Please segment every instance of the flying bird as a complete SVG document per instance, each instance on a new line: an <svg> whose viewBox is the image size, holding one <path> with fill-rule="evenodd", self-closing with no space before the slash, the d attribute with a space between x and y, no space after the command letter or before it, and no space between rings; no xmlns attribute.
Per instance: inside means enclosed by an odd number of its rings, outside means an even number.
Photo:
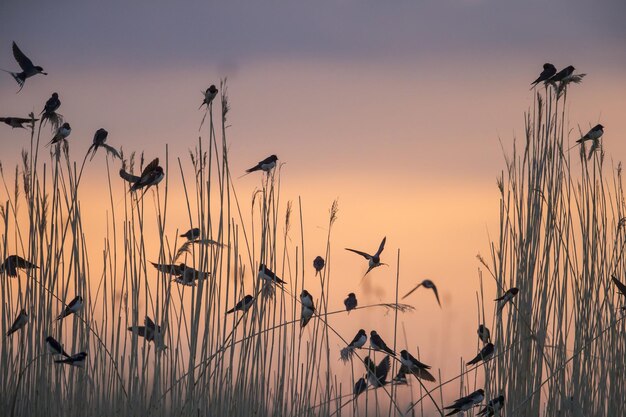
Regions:
<svg viewBox="0 0 626 417"><path fill-rule="evenodd" d="M445 415L448 416L458 413L462 411L466 411L472 408L481 403L484 399L484 389L480 389L473 392L467 396L459 398L451 405L443 408L446 410L453 410Z"/></svg>
<svg viewBox="0 0 626 417"><path fill-rule="evenodd" d="M476 357L475 357L471 360L467 362L467 365L473 365L478 363L482 361L487 361L493 356L495 349L494 344L490 342L483 347Z"/></svg>
<svg viewBox="0 0 626 417"><path fill-rule="evenodd" d="M25 83L26 79L38 74L48 75L43 70L42 66L35 66L32 62L19 48L15 42L13 42L12 47L13 54L15 59L19 65L22 70L21 72L14 72L3 70L6 72L10 73L20 87L18 93L20 92L23 87Z"/></svg>
<svg viewBox="0 0 626 417"><path fill-rule="evenodd" d="M373 269L381 265L387 265L380 261L380 256L384 249L386 241L386 237L384 237L381 242L377 252L373 255L360 251L354 249L344 248L349 251L353 252L362 256L369 261L368 265L368 269L365 274L366 275Z"/></svg>
<svg viewBox="0 0 626 417"><path fill-rule="evenodd" d="M246 175L256 171L261 170L268 174L276 165L278 159L276 155L272 155L257 163L258 164L246 170Z"/></svg>
<svg viewBox="0 0 626 417"><path fill-rule="evenodd" d="M203 280L209 278L211 274L208 272L200 271L188 266L184 265L183 269L181 274L175 277L173 281L179 284L187 286L194 286L196 285L195 281L199 280Z"/></svg>
<svg viewBox="0 0 626 417"><path fill-rule="evenodd" d="M364 360L364 363L367 371L367 375L369 384L376 388L384 386L387 382L386 380L389 370L391 366L390 361L390 356L386 355L377 366L375 364L368 355Z"/></svg>
<svg viewBox="0 0 626 417"><path fill-rule="evenodd" d="M238 302L234 307L226 312L226 314L234 313L236 311L241 311L245 313L252 306L254 302L254 297L251 295L246 295L243 299Z"/></svg>
<svg viewBox="0 0 626 417"><path fill-rule="evenodd" d="M325 265L325 260L320 256L318 256L314 259L313 264L314 268L316 271L316 276L319 274L321 274L321 270L323 269Z"/></svg>
<svg viewBox="0 0 626 417"><path fill-rule="evenodd" d="M203 107L202 106L206 105L208 110L209 106L216 96L217 96L218 90L215 85L212 85L203 92L202 93L204 97L204 99L202 103L199 108L199 109Z"/></svg>
<svg viewBox="0 0 626 417"><path fill-rule="evenodd" d="M197 240L200 236L200 229L198 228L192 228L185 233L180 235L180 237L184 237L185 238L189 241Z"/></svg>
<svg viewBox="0 0 626 417"><path fill-rule="evenodd" d="M57 318L57 320L60 320L72 314L74 314L78 312L83 306L83 298L79 295L78 295L68 304Z"/></svg>
<svg viewBox="0 0 626 417"><path fill-rule="evenodd" d="M495 412L500 410L503 408L505 399L504 395L501 395L496 398L489 401L485 407L482 410L481 409L477 415L485 415L488 417L494 416Z"/></svg>
<svg viewBox="0 0 626 417"><path fill-rule="evenodd" d="M17 269L29 270L38 268L36 265L24 259L17 255L9 255L5 260L0 266L0 273L6 272L8 276L13 277L17 277Z"/></svg>
<svg viewBox="0 0 626 417"><path fill-rule="evenodd" d="M308 323L314 314L315 310L313 299L311 294L307 290L303 290L300 295L301 305L302 303L301 314L301 329L305 327Z"/></svg>
<svg viewBox="0 0 626 417"><path fill-rule="evenodd" d="M500 297L495 299L494 301L500 301L500 302L497 309L497 314L501 312L505 305L509 302L516 296L519 291L519 289L515 287L513 287L509 289Z"/></svg>
<svg viewBox="0 0 626 417"><path fill-rule="evenodd" d="M406 372L412 374L416 377L422 379L432 382L436 382L434 376L428 371L431 367L421 362L414 357L406 350L401 350L401 364L406 368Z"/></svg>
<svg viewBox="0 0 626 417"><path fill-rule="evenodd" d="M569 66L563 69L550 78L549 77L548 82L553 83L563 81L572 75L575 69L572 65Z"/></svg>
<svg viewBox="0 0 626 417"><path fill-rule="evenodd" d="M374 350L378 350L386 352L394 356L396 355L396 353L388 347L381 337L378 334L374 329L370 333L370 345Z"/></svg>
<svg viewBox="0 0 626 417"><path fill-rule="evenodd" d="M362 376L355 384L353 391L354 397L355 399L362 393L366 391L367 387L367 381Z"/></svg>
<svg viewBox="0 0 626 417"><path fill-rule="evenodd" d="M150 263L160 272L176 276L180 276L183 275L186 265L183 263L177 265L175 264L160 264L152 262Z"/></svg>
<svg viewBox="0 0 626 417"><path fill-rule="evenodd" d="M532 87L536 86L537 84L541 82L545 82L555 75L557 71L557 70L554 65L553 65L549 63L545 63L543 66L543 71L542 71L537 79L531 83Z"/></svg>
<svg viewBox="0 0 626 417"><path fill-rule="evenodd" d="M282 286L287 283L281 279L272 271L264 264L261 263L259 266L258 278L266 282L271 283L277 285Z"/></svg>
<svg viewBox="0 0 626 417"><path fill-rule="evenodd" d="M144 337L147 342L154 342L157 349L161 350L168 348L163 344L162 335L162 331L161 326L156 325L150 317L146 316L144 320L144 326L132 326L128 327L128 331L135 333L135 331L139 337Z"/></svg>
<svg viewBox="0 0 626 417"><path fill-rule="evenodd" d="M490 342L490 330L485 326L481 324L478 328L477 333L480 340L485 344Z"/></svg>
<svg viewBox="0 0 626 417"><path fill-rule="evenodd" d="M439 300L438 291L436 286L431 280L427 279L425 280L424 280L412 289L406 294L402 297L402 300L406 298L419 288L421 286L423 286L428 289L432 289L439 305L441 308L440 298Z"/></svg>
<svg viewBox="0 0 626 417"><path fill-rule="evenodd" d="M156 158L145 167L140 176L136 176L127 172L121 167L119 174L121 178L132 184L130 188L130 192L139 190L145 187L146 192L151 186L156 185L164 178L164 170L159 164L159 158Z"/></svg>
<svg viewBox="0 0 626 417"><path fill-rule="evenodd" d="M45 340L46 340L46 344L49 352L53 355L61 355L66 357L70 357L69 356L64 350L61 344L55 339L51 336L47 336Z"/></svg>
<svg viewBox="0 0 626 417"><path fill-rule="evenodd" d="M82 352L75 354L62 359L55 360L55 363L60 364L67 364L73 366L80 367L84 367L86 356L87 358L87 353L85 352Z"/></svg>
<svg viewBox="0 0 626 417"><path fill-rule="evenodd" d="M344 300L344 304L346 308L346 311L349 312L357 307L358 303L357 299L354 293L349 293L347 298Z"/></svg>
<svg viewBox="0 0 626 417"><path fill-rule="evenodd" d="M58 128L56 134L46 146L49 146L53 144L56 144L62 141L67 139L71 132L71 127L69 123L65 122L63 125Z"/></svg>
<svg viewBox="0 0 626 417"><path fill-rule="evenodd" d="M105 143L107 139L108 135L108 131L103 128L99 128L94 135L93 142L89 149L88 148L87 154L92 153L90 160L91 161L100 147L104 148L107 152L117 158L121 159L121 156L117 150L111 146Z"/></svg>
<svg viewBox="0 0 626 417"><path fill-rule="evenodd" d="M597 124L597 125L587 132L587 133L575 142L580 143L582 143L588 140L592 140L595 141L597 140L603 135L604 131L604 126L600 124Z"/></svg>
<svg viewBox="0 0 626 417"><path fill-rule="evenodd" d="M26 129L27 128L22 125L25 123L33 122L33 123L39 120L39 119L24 118L16 117L0 117L0 122L2 122L13 128L22 128Z"/></svg>
<svg viewBox="0 0 626 417"><path fill-rule="evenodd" d="M9 330L6 334L7 337L19 330L23 328L28 322L28 315L25 309L22 309L13 323Z"/></svg>

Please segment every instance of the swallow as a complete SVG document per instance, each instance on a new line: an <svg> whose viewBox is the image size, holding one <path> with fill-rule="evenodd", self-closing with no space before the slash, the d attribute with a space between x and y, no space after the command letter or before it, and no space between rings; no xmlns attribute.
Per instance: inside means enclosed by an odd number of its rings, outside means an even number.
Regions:
<svg viewBox="0 0 626 417"><path fill-rule="evenodd" d="M381 265L387 265L380 261L380 255L384 249L386 241L386 237L384 237L381 242L377 252L373 255L368 254L364 252L348 248L344 248L347 250L353 252L362 256L369 261L368 268L365 274L366 275L373 269Z"/></svg>
<svg viewBox="0 0 626 417"><path fill-rule="evenodd" d="M270 282L276 285L282 286L287 283L281 279L272 271L264 264L260 264L259 267L258 278L266 282Z"/></svg>
<svg viewBox="0 0 626 417"><path fill-rule="evenodd" d="M205 272L197 270L191 267L185 265L182 270L182 273L176 277L173 281L179 284L187 286L196 286L195 281L200 280L206 279L211 276L210 272Z"/></svg>
<svg viewBox="0 0 626 417"><path fill-rule="evenodd" d="M362 377L355 383L353 391L354 397L355 399L362 393L366 391L367 387L367 381Z"/></svg>
<svg viewBox="0 0 626 417"><path fill-rule="evenodd" d="M304 328L308 323L314 314L315 310L313 299L311 294L307 290L303 290L301 294L300 293L300 298L302 306L301 313L301 328Z"/></svg>
<svg viewBox="0 0 626 417"><path fill-rule="evenodd" d="M80 367L84 367L86 356L87 358L87 353L85 352L82 352L75 354L65 358L66 359L61 359L55 360L55 363L62 364L67 364L73 366Z"/></svg>
<svg viewBox="0 0 626 417"><path fill-rule="evenodd" d="M355 336L348 346L350 348L354 349L363 347L367 341L367 335L365 330L364 329L360 329Z"/></svg>
<svg viewBox="0 0 626 417"><path fill-rule="evenodd" d="M57 320L60 320L72 314L74 314L78 312L83 306L83 298L79 295L78 295L69 303L57 318Z"/></svg>
<svg viewBox="0 0 626 417"><path fill-rule="evenodd" d="M205 91L201 93L204 95L204 99L202 103L199 108L199 109L203 107L202 106L206 105L208 110L209 106L215 97L217 96L218 90L215 85L211 85L210 87L205 90Z"/></svg>
<svg viewBox="0 0 626 417"><path fill-rule="evenodd" d="M321 270L323 269L325 265L325 260L320 256L318 256L314 259L313 264L314 268L316 271L316 276L319 274L321 274Z"/></svg>
<svg viewBox="0 0 626 417"><path fill-rule="evenodd" d="M613 275L612 278L612 280L616 286L620 294L626 297L626 285L619 281L615 275Z"/></svg>
<svg viewBox="0 0 626 417"><path fill-rule="evenodd" d="M370 345L374 350L378 350L386 352L394 356L396 355L396 353L388 347L381 337L378 334L374 329L370 333Z"/></svg>
<svg viewBox="0 0 626 417"><path fill-rule="evenodd" d="M13 128L22 128L26 129L27 128L22 125L25 123L33 122L33 123L39 120L39 119L24 118L16 117L0 117L0 122L2 122Z"/></svg>
<svg viewBox="0 0 626 417"><path fill-rule="evenodd" d="M41 116L42 114L44 119L51 117L60 108L61 102L59 98L58 93L54 92L51 96L46 102L43 109L40 113Z"/></svg>
<svg viewBox="0 0 626 417"><path fill-rule="evenodd" d="M354 293L349 293L347 298L344 300L344 304L346 308L346 311L349 312L357 307L358 303L357 299Z"/></svg>
<svg viewBox="0 0 626 417"><path fill-rule="evenodd" d="M538 78L534 81L531 84L532 87L536 86L537 84L541 82L545 82L555 75L557 71L554 65L553 65L549 63L545 63L543 66L543 70L540 74Z"/></svg>
<svg viewBox="0 0 626 417"><path fill-rule="evenodd" d="M408 370L404 365L401 365L396 375L392 380L392 382L394 382L399 385L404 385L408 384L407 376Z"/></svg>
<svg viewBox="0 0 626 417"><path fill-rule="evenodd" d="M446 410L451 409L452 411L445 415L448 416L458 413L462 411L466 411L472 408L481 403L484 399L484 389L480 389L473 392L467 396L459 398L451 405L443 408Z"/></svg>
<svg viewBox="0 0 626 417"><path fill-rule="evenodd" d="M480 340L484 343L489 343L490 339L490 330L485 326L481 324L478 328L477 333Z"/></svg>
<svg viewBox="0 0 626 417"><path fill-rule="evenodd" d="M485 415L488 417L492 417L495 413L503 408L505 399L504 395L501 395L496 398L489 401L485 407L481 410L479 412L477 415Z"/></svg>
<svg viewBox="0 0 626 417"><path fill-rule="evenodd" d="M278 159L276 155L272 155L257 163L259 164L256 165L246 170L246 174L261 170L265 172L265 173L269 173L276 165L276 163Z"/></svg>
<svg viewBox="0 0 626 417"><path fill-rule="evenodd" d="M440 301L437 288L431 280L427 279L425 280L424 280L412 289L406 294L401 298L404 299L414 292L415 291L421 286L423 286L428 289L432 289L439 305L441 307Z"/></svg>
<svg viewBox="0 0 626 417"><path fill-rule="evenodd" d="M406 369L406 373L412 373L415 377L426 380L426 381L435 382L434 376L428 371L431 367L421 362L414 357L406 350L401 350L401 363Z"/></svg>
<svg viewBox="0 0 626 417"><path fill-rule="evenodd" d="M47 336L45 340L46 340L46 344L49 352L53 355L61 355L67 357L71 356L64 351L64 350L61 344L55 339L51 336Z"/></svg>
<svg viewBox="0 0 626 417"><path fill-rule="evenodd" d="M29 262L17 255L9 255L5 260L0 266L0 273L6 272L8 276L13 277L17 277L17 269L29 270L39 268L34 264Z"/></svg>
<svg viewBox="0 0 626 417"><path fill-rule="evenodd" d="M54 137L52 139L46 146L51 146L49 145L55 144L67 139L71 132L71 127L69 123L65 122L63 125L58 128L56 133Z"/></svg>
<svg viewBox="0 0 626 417"><path fill-rule="evenodd" d="M32 62L19 48L15 42L13 42L12 47L13 54L15 59L19 65L22 70L21 72L13 72L4 70L5 72L9 72L18 84L20 87L18 93L23 87L25 83L26 79L38 74L48 75L43 70L42 66L35 66Z"/></svg>
<svg viewBox="0 0 626 417"><path fill-rule="evenodd" d="M25 309L22 309L13 323L9 330L6 334L7 337L24 327L28 322L28 315Z"/></svg>
<svg viewBox="0 0 626 417"><path fill-rule="evenodd" d="M104 148L107 152L117 158L121 159L121 155L116 149L109 145L105 143L107 139L108 135L108 131L103 128L99 128L94 135L93 142L89 149L88 148L87 154L92 153L90 160L91 161L100 147Z"/></svg>
<svg viewBox="0 0 626 417"><path fill-rule="evenodd" d="M234 313L236 311L241 311L245 313L253 304L254 302L254 297L251 295L246 295L243 299L238 302L234 307L226 312L226 314Z"/></svg>
<svg viewBox="0 0 626 417"><path fill-rule="evenodd" d="M367 375L369 384L376 388L384 386L387 382L386 380L390 367L390 356L386 355L377 366L375 364L368 355L364 360L364 363L367 371Z"/></svg>
<svg viewBox="0 0 626 417"><path fill-rule="evenodd" d="M487 361L493 356L495 349L494 344L490 342L484 346L478 354L478 355L468 362L467 361L467 365L473 365L478 363L482 361Z"/></svg>
<svg viewBox="0 0 626 417"><path fill-rule="evenodd" d="M175 264L160 264L152 262L150 263L160 272L176 276L182 275L186 267L187 266L183 263L177 265Z"/></svg>
<svg viewBox="0 0 626 417"><path fill-rule="evenodd" d="M509 289L500 297L495 299L494 301L501 301L497 309L497 313L500 313L504 306L509 302L516 296L519 291L519 289L515 287L513 287Z"/></svg>
<svg viewBox="0 0 626 417"><path fill-rule="evenodd" d="M156 325L150 317L146 316L144 320L144 326L132 326L128 327L128 331L135 333L135 331L139 337L144 337L147 342L154 342L157 349L161 350L168 348L163 344L162 335L162 331L161 326Z"/></svg>
<svg viewBox="0 0 626 417"><path fill-rule="evenodd" d="M572 65L569 66L563 69L548 79L548 82L553 83L559 82L560 81L564 81L564 80L572 75L575 69Z"/></svg>
<svg viewBox="0 0 626 417"><path fill-rule="evenodd" d="M590 130L586 134L576 141L578 143L582 143L588 140L592 140L595 141L597 140L603 135L604 131L604 126L600 124L598 124L595 126Z"/></svg>
<svg viewBox="0 0 626 417"><path fill-rule="evenodd" d="M197 240L200 236L200 229L198 228L192 228L185 233L180 235L180 237L184 237L185 238L189 241Z"/></svg>
<svg viewBox="0 0 626 417"><path fill-rule="evenodd" d="M131 183L130 192L138 190L145 187L146 192L151 186L156 185L164 178L164 170L159 164L159 158L156 158L145 167L140 176L136 176L127 172L122 168L119 173L120 177Z"/></svg>

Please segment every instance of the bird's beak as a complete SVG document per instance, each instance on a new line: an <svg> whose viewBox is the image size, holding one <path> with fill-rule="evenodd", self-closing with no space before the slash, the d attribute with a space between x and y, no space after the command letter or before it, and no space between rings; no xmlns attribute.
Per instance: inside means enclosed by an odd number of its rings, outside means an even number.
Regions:
<svg viewBox="0 0 626 417"><path fill-rule="evenodd" d="M46 72L42 72L43 75L48 75L48 73Z"/></svg>

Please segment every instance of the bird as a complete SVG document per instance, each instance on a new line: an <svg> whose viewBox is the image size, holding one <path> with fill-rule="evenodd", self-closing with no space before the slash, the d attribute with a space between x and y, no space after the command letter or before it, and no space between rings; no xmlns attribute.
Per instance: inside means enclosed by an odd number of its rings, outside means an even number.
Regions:
<svg viewBox="0 0 626 417"><path fill-rule="evenodd" d="M493 356L495 348L493 343L489 342L482 348L476 357L475 357L471 360L467 362L467 365L473 365L478 363L482 361L486 361L488 360Z"/></svg>
<svg viewBox="0 0 626 417"><path fill-rule="evenodd" d="M321 270L323 269L325 265L325 260L320 256L318 256L314 259L313 264L314 268L316 271L316 276L319 274L321 274Z"/></svg>
<svg viewBox="0 0 626 417"><path fill-rule="evenodd" d="M361 377L355 384L353 390L354 398L358 397L361 393L365 392L367 388L367 382L365 378Z"/></svg>
<svg viewBox="0 0 626 417"><path fill-rule="evenodd" d="M144 191L147 191L151 186L156 185L164 178L164 170L159 164L159 158L156 158L148 164L143 170L140 176L136 176L125 171L124 168L121 168L119 174L121 178L132 184L130 188L129 193L146 187Z"/></svg>
<svg viewBox="0 0 626 417"><path fill-rule="evenodd" d="M46 102L43 109L40 113L44 119L49 117L57 111L60 107L61 103L58 93L54 92L51 96Z"/></svg>
<svg viewBox="0 0 626 417"><path fill-rule="evenodd" d="M462 411L466 411L481 403L484 399L484 389L479 389L466 396L455 400L453 404L444 408L444 410L453 410L445 415L448 416L458 413Z"/></svg>
<svg viewBox="0 0 626 417"><path fill-rule="evenodd" d="M188 241L192 241L198 239L200 236L200 229L198 228L192 228L185 233L180 235L180 237L185 237Z"/></svg>
<svg viewBox="0 0 626 417"><path fill-rule="evenodd" d="M477 333L480 340L484 343L489 343L490 339L490 330L485 326L481 324L478 328Z"/></svg>
<svg viewBox="0 0 626 417"><path fill-rule="evenodd" d="M498 305L497 312L499 314L504 307L508 302L509 302L516 296L519 291L519 289L515 287L511 287L513 288L508 289L502 296L495 299L494 301L500 301L502 302Z"/></svg>
<svg viewBox="0 0 626 417"><path fill-rule="evenodd" d="M243 299L238 302L234 307L226 312L226 314L234 313L236 311L240 311L245 312L253 305L254 301L254 297L251 295L246 295Z"/></svg>
<svg viewBox="0 0 626 417"><path fill-rule="evenodd" d="M85 352L79 352L79 353L69 356L63 359L59 359L55 360L55 363L60 364L67 364L73 366L80 367L84 367L86 356L87 358L87 353Z"/></svg>
<svg viewBox="0 0 626 417"><path fill-rule="evenodd" d="M269 283L273 283L276 285L282 286L287 283L281 279L272 271L264 264L261 263L259 266L258 278L262 280Z"/></svg>
<svg viewBox="0 0 626 417"><path fill-rule="evenodd" d="M182 276L186 267L185 263L175 264L160 264L152 262L150 263L160 272L161 272L176 276Z"/></svg>
<svg viewBox="0 0 626 417"><path fill-rule="evenodd" d="M370 333L370 345L372 349L377 350L384 351L394 356L396 355L396 353L388 347L381 337L378 334L374 329Z"/></svg>
<svg viewBox="0 0 626 417"><path fill-rule="evenodd" d="M25 309L22 309L13 323L9 330L6 334L7 337L24 327L28 322L28 315Z"/></svg>
<svg viewBox="0 0 626 417"><path fill-rule="evenodd" d="M215 97L217 96L218 90L215 85L212 85L206 89L202 94L204 95L204 99L202 103L199 108L199 109L203 107L202 106L206 105L208 110L209 106Z"/></svg>
<svg viewBox="0 0 626 417"><path fill-rule="evenodd" d="M613 275L612 278L612 280L616 286L620 294L626 297L626 285L619 281L615 275Z"/></svg>
<svg viewBox="0 0 626 417"><path fill-rule="evenodd" d="M572 75L575 69L574 67L570 65L558 72L550 78L549 77L548 82L553 83L559 82L564 80Z"/></svg>
<svg viewBox="0 0 626 417"><path fill-rule="evenodd" d="M402 300L406 298L415 291L421 286L424 286L425 288L432 289L439 305L441 308L440 298L439 300L438 291L436 285L430 280L429 279L425 279L406 294L402 297Z"/></svg>
<svg viewBox="0 0 626 417"><path fill-rule="evenodd" d="M400 385L404 385L408 384L407 376L408 370L404 365L401 365L396 375L392 380L392 382L396 382L395 383Z"/></svg>
<svg viewBox="0 0 626 417"><path fill-rule="evenodd" d="M479 411L478 415L485 415L488 417L494 416L495 412L500 410L503 408L505 399L504 395L499 395L497 398L490 400L484 408Z"/></svg>
<svg viewBox="0 0 626 417"><path fill-rule="evenodd" d="M375 388L382 387L387 383L386 379L390 368L390 356L386 355L380 362L377 367L368 355L364 360L364 362L367 372L367 377L370 385L371 385Z"/></svg>
<svg viewBox="0 0 626 417"><path fill-rule="evenodd" d="M253 172L261 170L265 172L265 173L269 173L276 165L278 159L276 155L272 155L259 162L256 165L246 170L244 176Z"/></svg>
<svg viewBox="0 0 626 417"><path fill-rule="evenodd" d="M347 298L344 300L344 304L346 308L346 311L349 312L357 307L358 303L357 299L354 293L349 293Z"/></svg>
<svg viewBox="0 0 626 417"><path fill-rule="evenodd" d="M182 270L181 274L175 277L173 281L179 284L187 286L194 286L196 285L195 281L200 280L206 279L211 276L210 272L206 272L197 270L191 267L185 265Z"/></svg>
<svg viewBox="0 0 626 417"><path fill-rule="evenodd" d="M412 374L418 378L432 382L436 381L435 380L434 376L428 371L431 367L421 362L414 357L406 350L401 350L401 364L406 368L406 372Z"/></svg>
<svg viewBox="0 0 626 417"><path fill-rule="evenodd" d="M599 139L603 134L604 132L604 126L601 124L597 124L583 136L575 142L580 143L582 143L588 140L592 140L595 141Z"/></svg>
<svg viewBox="0 0 626 417"><path fill-rule="evenodd" d="M18 93L23 87L25 83L26 79L38 74L48 75L43 70L42 66L35 66L32 62L19 48L15 42L13 42L12 47L13 54L15 59L19 65L22 70L21 72L13 72L4 70L5 72L9 72L18 84L20 87Z"/></svg>
<svg viewBox="0 0 626 417"><path fill-rule="evenodd" d="M46 146L51 146L49 145L55 144L67 139L71 132L71 127L69 123L65 122L63 125L58 128L56 134Z"/></svg>
<svg viewBox="0 0 626 417"><path fill-rule="evenodd" d="M11 117L0 117L0 122L2 122L13 128L22 128L26 129L27 128L23 126L24 123L28 123L30 122L34 123L40 119L29 118Z"/></svg>
<svg viewBox="0 0 626 417"><path fill-rule="evenodd" d="M557 71L555 66L550 63L545 63L543 66L543 70L540 74L538 78L534 81L531 84L532 87L536 86L537 84L541 82L545 82L556 74Z"/></svg>
<svg viewBox="0 0 626 417"><path fill-rule="evenodd" d="M380 256L384 249L386 241L386 237L384 237L381 242L377 251L373 256L367 253L353 249L345 248L347 250L353 252L362 256L369 261L368 268L365 274L366 275L373 269L381 265L387 265L380 261Z"/></svg>
<svg viewBox="0 0 626 417"><path fill-rule="evenodd" d="M69 356L64 350L61 344L55 339L51 336L47 336L45 340L46 340L46 344L49 352L53 355L62 355L66 357L70 357Z"/></svg>
<svg viewBox="0 0 626 417"><path fill-rule="evenodd" d="M74 314L78 312L83 306L83 298L79 295L78 295L68 304L57 318L57 320L60 320L72 314Z"/></svg>
<svg viewBox="0 0 626 417"><path fill-rule="evenodd" d="M146 316L144 320L144 326L132 326L128 327L128 331L136 332L139 337L144 337L147 342L154 342L158 349L165 349L168 347L163 344L161 326L156 325L150 317Z"/></svg>
<svg viewBox="0 0 626 417"><path fill-rule="evenodd" d="M354 349L363 347L367 341L367 335L365 330L364 329L360 329L355 336L348 346L349 348Z"/></svg>
<svg viewBox="0 0 626 417"><path fill-rule="evenodd" d="M87 154L92 153L90 160L91 161L97 152L98 148L102 147L106 150L108 154L111 154L115 157L121 159L121 155L116 149L109 145L105 143L107 139L108 135L108 131L103 128L99 128L94 135L93 142L89 149L88 148Z"/></svg>
<svg viewBox="0 0 626 417"><path fill-rule="evenodd" d="M307 290L303 289L300 295L301 305L302 303L301 314L301 328L304 328L308 323L312 317L315 311L315 308L312 296Z"/></svg>
<svg viewBox="0 0 626 417"><path fill-rule="evenodd" d="M8 276L13 277L17 277L17 269L29 270L38 268L36 265L28 261L17 255L9 255L5 260L0 266L0 273L6 272Z"/></svg>

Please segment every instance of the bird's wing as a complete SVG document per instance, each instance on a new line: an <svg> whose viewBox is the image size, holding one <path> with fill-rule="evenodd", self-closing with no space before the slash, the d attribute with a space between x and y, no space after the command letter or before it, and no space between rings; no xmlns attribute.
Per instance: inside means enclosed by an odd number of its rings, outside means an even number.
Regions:
<svg viewBox="0 0 626 417"><path fill-rule="evenodd" d="M127 172L122 168L121 168L119 172L120 177L125 180L131 183L137 183L140 179L140 177L134 175Z"/></svg>
<svg viewBox="0 0 626 417"><path fill-rule="evenodd" d="M156 328L155 324L150 317L146 316L144 320L144 323L145 327L153 330Z"/></svg>
<svg viewBox="0 0 626 417"><path fill-rule="evenodd" d="M141 174L141 178L145 178L146 177L155 170L158 165L159 167L159 158L156 158L148 164L144 169Z"/></svg>
<svg viewBox="0 0 626 417"><path fill-rule="evenodd" d="M622 295L626 296L626 285L621 282L614 276L612 276L612 279L617 288Z"/></svg>
<svg viewBox="0 0 626 417"><path fill-rule="evenodd" d="M15 42L13 42L13 46L12 47L14 56L19 65L24 71L34 66L32 62L19 48Z"/></svg>
<svg viewBox="0 0 626 417"><path fill-rule="evenodd" d="M386 241L386 237L384 237L381 242L378 250L374 256L375 257L380 255L383 251L385 246Z"/></svg>
<svg viewBox="0 0 626 417"><path fill-rule="evenodd" d="M439 299L437 287L433 285L432 290L433 290L436 297L438 303L441 308L441 306L440 299Z"/></svg>
<svg viewBox="0 0 626 417"><path fill-rule="evenodd" d="M376 368L375 374L377 379L381 382L385 380L388 374L391 365L390 362L390 358L388 354L384 359L381 360L381 361Z"/></svg>
<svg viewBox="0 0 626 417"><path fill-rule="evenodd" d="M183 274L183 272L179 265L171 264L159 264L152 262L151 262L154 267L160 272L178 276Z"/></svg>
<svg viewBox="0 0 626 417"><path fill-rule="evenodd" d="M422 368L417 368L413 370L414 375L419 378L430 382L435 382L436 380L432 374L427 370Z"/></svg>
<svg viewBox="0 0 626 417"><path fill-rule="evenodd" d="M349 345L350 346L352 346L354 344L360 339L361 335L357 333L357 334L352 340Z"/></svg>
<svg viewBox="0 0 626 417"><path fill-rule="evenodd" d="M372 256L364 252L353 249L348 248L344 248L347 250L355 253L360 255L369 260L370 258L371 260Z"/></svg>
<svg viewBox="0 0 626 417"><path fill-rule="evenodd" d="M406 298L419 288L422 284L421 281L420 283L403 296L402 299L404 299Z"/></svg>
<svg viewBox="0 0 626 417"><path fill-rule="evenodd" d="M108 154L110 154L115 157L119 159L121 159L121 156L117 149L105 143L104 143L99 146L105 147L104 148Z"/></svg>

